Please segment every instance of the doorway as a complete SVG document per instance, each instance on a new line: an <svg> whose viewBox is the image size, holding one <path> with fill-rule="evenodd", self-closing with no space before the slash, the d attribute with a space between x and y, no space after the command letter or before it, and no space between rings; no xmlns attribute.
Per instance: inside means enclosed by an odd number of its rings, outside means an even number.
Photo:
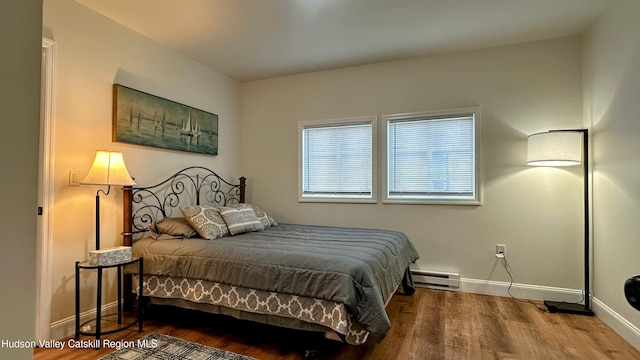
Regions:
<svg viewBox="0 0 640 360"><path fill-rule="evenodd" d="M51 212L53 201L53 169L54 163L53 158L54 90L56 43L49 39L43 37L41 57L41 100L39 154L38 209L36 257L37 268L36 273L36 313L35 340L50 340L52 283L51 274Z"/></svg>

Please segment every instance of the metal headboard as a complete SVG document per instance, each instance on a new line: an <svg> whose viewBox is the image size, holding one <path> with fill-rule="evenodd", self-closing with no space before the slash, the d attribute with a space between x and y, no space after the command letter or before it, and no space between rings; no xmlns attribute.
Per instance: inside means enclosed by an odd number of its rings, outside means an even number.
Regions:
<svg viewBox="0 0 640 360"><path fill-rule="evenodd" d="M182 217L179 206L210 204L227 205L245 202L245 193L246 181L244 177L239 178L239 184L232 184L223 179L212 170L198 166L192 166L179 171L160 183L151 186L141 187L128 186L124 188L123 197L124 217L123 228L124 246L131 246L134 235L144 233L153 222L170 217Z"/></svg>

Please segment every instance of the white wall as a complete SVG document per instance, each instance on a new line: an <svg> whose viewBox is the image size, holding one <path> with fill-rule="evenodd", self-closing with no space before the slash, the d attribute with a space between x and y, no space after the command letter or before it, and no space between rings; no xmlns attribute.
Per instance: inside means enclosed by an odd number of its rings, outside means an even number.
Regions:
<svg viewBox="0 0 640 360"><path fill-rule="evenodd" d="M374 227L402 230L412 239L421 256L417 266L424 269L459 272L463 278L506 281L508 277L493 256L496 243L505 243L516 282L574 289L582 289L582 202L580 169L554 169L530 168L525 165L527 134L555 128L573 128L582 126L581 37L572 37L489 49L449 54L243 83L241 170L248 179L250 200L272 213L278 221L287 222ZM483 206L464 206L298 203L296 190L298 157L297 122L302 121L444 109L481 105L483 113Z"/></svg>
<svg viewBox="0 0 640 360"><path fill-rule="evenodd" d="M637 18L640 14L640 2L633 0L622 0L599 20L585 36L584 55L584 108L585 122L592 127L593 169L593 262L594 266L593 291L595 297L635 327L636 337L640 326L640 313L627 304L623 290L624 281L629 277L640 273L640 201L640 160L638 156L640 152L640 121L638 113L638 102L640 95L640 25ZM640 341L637 337L631 341L640 349Z"/></svg>
<svg viewBox="0 0 640 360"><path fill-rule="evenodd" d="M129 170L138 184L150 184L188 165L201 165L211 167L227 178L239 177L237 147L241 89L238 82L174 52L70 0L47 0L44 4L44 34L57 42L56 86L55 93L54 178L52 302L52 322L67 320L74 315L74 261L86 259L89 250L94 250L94 202L97 186L69 187L68 182L69 170L79 170L80 180L87 174L96 149L109 149L122 151ZM219 156L201 155L112 142L112 86L114 82L207 111L219 115ZM101 246L106 247L122 244L122 191L114 187L110 196L101 196ZM95 275L89 272L82 276L82 311L94 308Z"/></svg>
<svg viewBox="0 0 640 360"><path fill-rule="evenodd" d="M0 189L0 226L3 230L0 236L0 287L2 291L0 298L0 340L32 341L34 337L35 311L36 223L40 93L40 66L42 1L36 0L3 2L0 14L0 39L2 79L0 83L0 123L2 127L0 134L0 151L4 154L0 159L0 168L2 172L2 185ZM0 359L31 359L33 352L30 348L12 348L1 346Z"/></svg>

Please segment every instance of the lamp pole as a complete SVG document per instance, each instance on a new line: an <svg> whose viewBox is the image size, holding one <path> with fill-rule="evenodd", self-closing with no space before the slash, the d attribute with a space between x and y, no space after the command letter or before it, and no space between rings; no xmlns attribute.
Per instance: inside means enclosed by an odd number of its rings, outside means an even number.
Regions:
<svg viewBox="0 0 640 360"><path fill-rule="evenodd" d="M544 302L549 312L559 312L591 316L595 315L591 309L590 288L590 226L589 191L588 169L589 163L588 129L571 129L569 130L552 130L548 132L580 132L583 136L583 190L584 212L584 305L573 303L549 301Z"/></svg>

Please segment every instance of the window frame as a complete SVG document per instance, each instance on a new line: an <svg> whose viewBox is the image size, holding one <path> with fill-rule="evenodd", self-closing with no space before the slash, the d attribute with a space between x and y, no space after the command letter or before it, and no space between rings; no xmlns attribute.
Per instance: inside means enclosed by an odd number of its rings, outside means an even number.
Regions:
<svg viewBox="0 0 640 360"><path fill-rule="evenodd" d="M382 203L387 204L426 204L449 205L482 205L481 168L482 170L482 146L481 142L482 138L482 115L480 107L468 107L464 108L408 113L392 114L382 115L383 135L385 147L382 153L382 163L384 168L382 176L383 190ZM474 173L475 178L474 187L475 187L474 196L470 198L431 198L423 196L412 197L404 196L402 198L390 196L389 181L389 125L391 122L402 121L434 120L446 118L452 118L472 115L474 118L474 150L475 154Z"/></svg>
<svg viewBox="0 0 640 360"><path fill-rule="evenodd" d="M378 203L377 173L378 159L377 154L378 116L362 116L360 117L355 117L324 120L315 120L298 122L298 202L313 202L336 203ZM372 132L371 147L371 196L344 196L306 195L303 190L304 180L304 140L303 131L307 128L318 127L326 127L345 126L370 123Z"/></svg>

